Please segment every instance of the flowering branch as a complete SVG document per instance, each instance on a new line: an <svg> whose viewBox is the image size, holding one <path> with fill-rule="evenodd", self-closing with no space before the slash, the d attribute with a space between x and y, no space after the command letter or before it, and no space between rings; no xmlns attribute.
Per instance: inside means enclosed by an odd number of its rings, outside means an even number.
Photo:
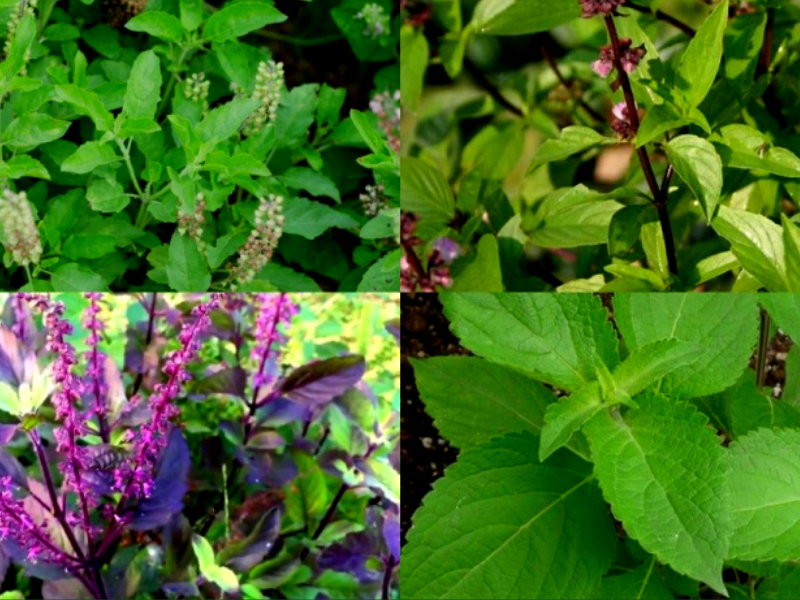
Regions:
<svg viewBox="0 0 800 600"><path fill-rule="evenodd" d="M611 88L621 87L624 95L624 104L615 107L614 114L617 120L612 124L615 130L622 138L633 138L640 128L640 117L628 75L635 69L644 54L644 48L632 49L630 40L620 40L614 20L617 8L623 4L626 0L582 0L583 16L587 18L599 14L603 16L611 43L609 47L601 49L601 58L592 66L598 73L607 75L611 72L610 63L619 77ZM664 238L669 270L674 275L678 274L676 250L667 206L668 194L668 178L663 182L667 185L659 187L647 149L644 144L636 149L658 216Z"/></svg>
<svg viewBox="0 0 800 600"><path fill-rule="evenodd" d="M385 563L385 569L382 584L382 594L381 596L382 600L389 600L389 593L394 572L397 564L393 555L390 555Z"/></svg>
<svg viewBox="0 0 800 600"><path fill-rule="evenodd" d="M106 357L99 349L99 344L101 333L105 328L104 324L97 316L101 310L99 303L103 296L99 293L88 293L84 296L91 301L84 315L83 325L89 332L86 342L89 350L86 354L87 364L87 375L90 381L92 392L94 396L94 406L92 411L97 418L99 434L104 443L108 444L110 440L110 434L106 417L107 410L106 401L107 387L104 382L104 368Z"/></svg>

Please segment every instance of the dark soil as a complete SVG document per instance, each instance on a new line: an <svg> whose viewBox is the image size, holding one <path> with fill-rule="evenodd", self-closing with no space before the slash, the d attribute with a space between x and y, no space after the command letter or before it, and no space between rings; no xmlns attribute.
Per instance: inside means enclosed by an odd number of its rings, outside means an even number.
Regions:
<svg viewBox="0 0 800 600"><path fill-rule="evenodd" d="M401 523L403 543L411 522L411 517L434 482L442 475L445 468L457 459L457 450L451 447L439 434L419 397L408 357L414 358L456 354L469 355L469 351L460 346L458 339L450 332L448 322L442 313L442 308L435 294L404 294L402 298L402 331L401 335L402 357L402 458L401 469L403 480ZM793 342L779 330L771 338L766 355L766 369L765 386L776 388L774 396L779 398L785 379L785 360ZM603 297L604 303L610 311L609 297ZM755 355L749 365L755 369Z"/></svg>
<svg viewBox="0 0 800 600"><path fill-rule="evenodd" d="M402 294L402 330L401 337L402 359L401 373L402 383L402 405L401 470L403 481L401 527L404 543L411 516L418 507L434 481L443 473L444 468L455 461L457 453L440 435L420 400L408 358L413 358L470 353L459 345L457 338L450 331L448 322L442 314L442 308L435 294Z"/></svg>

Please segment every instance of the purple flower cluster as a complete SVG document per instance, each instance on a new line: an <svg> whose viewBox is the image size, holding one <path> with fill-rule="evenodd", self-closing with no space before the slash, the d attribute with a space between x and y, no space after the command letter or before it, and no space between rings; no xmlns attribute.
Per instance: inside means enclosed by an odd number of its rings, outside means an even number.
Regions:
<svg viewBox="0 0 800 600"><path fill-rule="evenodd" d="M255 389L272 385L276 378L276 365L280 350L287 340L286 329L290 324L291 320L299 311L299 307L290 300L287 294L271 294L263 293L258 296L259 308L256 324L255 338L256 342L251 355L257 366L253 384ZM280 325L284 324L284 332L279 329Z"/></svg>
<svg viewBox="0 0 800 600"><path fill-rule="evenodd" d="M101 311L100 301L104 298L102 293L88 293L84 295L90 302L89 306L84 313L82 324L88 335L86 339L86 343L89 349L85 354L87 365L86 375L89 381L90 393L93 397L91 413L98 419L99 430L104 442L108 443L108 434L106 421L107 403L106 404L107 387L104 376L104 367L106 360L106 355L99 350L99 343L106 325L98 316Z"/></svg>
<svg viewBox="0 0 800 600"><path fill-rule="evenodd" d="M582 14L582 18L590 18L598 14L603 16L613 14L618 7L624 4L625 0L581 0Z"/></svg>
<svg viewBox="0 0 800 600"><path fill-rule="evenodd" d="M625 140L632 139L637 133L636 128L630 117L629 111L626 103L622 102L614 106L612 112L614 119L611 124L612 128L616 133L620 139ZM643 111L639 109L639 120L641 120Z"/></svg>
<svg viewBox="0 0 800 600"><path fill-rule="evenodd" d="M415 248L423 245L423 241L415 236L415 230L418 217L410 213L403 213L401 223L401 239L405 252L401 260L401 292L408 292L420 291L425 292L436 292L438 287L446 288L452 286L452 278L450 272L450 264L461 255L461 248L458 243L448 238L442 237L435 240L427 261L427 271L423 266L414 252Z"/></svg>
<svg viewBox="0 0 800 600"><path fill-rule="evenodd" d="M622 39L619 41L621 57L620 60L622 67L627 74L633 73L646 53L644 45L632 49L632 39ZM600 59L592 63L592 68L596 73L602 77L606 77L610 74L614 67L614 48L612 44L601 47L600 54Z"/></svg>
<svg viewBox="0 0 800 600"><path fill-rule="evenodd" d="M62 424L54 430L56 448L64 458L59 467L64 477L64 488L79 493L83 505L88 500L94 500L92 492L81 480L81 471L85 469L89 461L84 448L78 444L78 440L86 431L86 420L78 405L83 391L83 384L80 379L73 371L78 360L75 349L65 338L73 332L73 327L63 316L65 312L64 303L51 301L46 295L36 294L26 294L22 297L42 312L47 333L47 341L46 348L56 356L52 366L52 378L57 388L52 398L57 420Z"/></svg>
<svg viewBox="0 0 800 600"><path fill-rule="evenodd" d="M157 461L168 440L173 418L179 414L179 410L173 403L182 386L190 377L186 367L197 355L201 346L201 336L211 326L210 312L219 308L221 299L215 294L209 303L197 305L192 311L193 321L184 324L178 337L181 347L170 354L163 369L163 373L168 377L168 382L154 385L154 392L149 401L150 419L139 428L126 432L125 441L132 443L133 451L132 459L116 468L114 472L115 490L123 492L123 497L149 497L152 492Z"/></svg>

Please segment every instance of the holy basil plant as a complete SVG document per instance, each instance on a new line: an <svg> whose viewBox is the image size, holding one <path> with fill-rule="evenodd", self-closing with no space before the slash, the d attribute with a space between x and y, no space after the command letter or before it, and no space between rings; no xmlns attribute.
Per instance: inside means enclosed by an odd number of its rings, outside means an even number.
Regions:
<svg viewBox="0 0 800 600"><path fill-rule="evenodd" d="M414 516L404 551L404 598L706 598L713 597L790 599L800 594L796 557L800 554L800 513L796 510L800 491L800 353L793 347L786 360L786 378L773 388L763 386L767 345L777 326L795 340L800 336L799 297L792 295L717 294L697 295L616 294L607 307L594 295L442 293L441 300L453 331L475 356L450 356L411 360L420 395L443 436L460 450L457 462L445 470ZM747 367L757 347L756 371Z"/></svg>
<svg viewBox="0 0 800 600"><path fill-rule="evenodd" d="M387 298L375 297L358 326L360 344L375 362L368 370L365 356L347 352L343 315L312 312L323 305L281 294L200 295L189 299L150 294L137 299L100 293L48 295L19 293L8 298L0 327L0 573L5 588L30 598L203 598L396 597L400 536L399 524L398 417L394 401L396 343L379 318ZM315 358L293 369L287 362L297 355L289 329L307 321L341 333L341 339L317 345L307 338L299 345L301 355Z"/></svg>
<svg viewBox="0 0 800 600"><path fill-rule="evenodd" d="M1 0L0 9L4 46L0 68L0 243L5 248L0 273L0 289L34 291L220 290L285 291L347 290L388 291L399 289L399 70L396 64L398 29L383 2L349 1L334 11L316 5L290 10L292 21L268 0L205 3L197 0L107 1ZM344 75L323 84L308 81L310 62L299 49L329 47Z"/></svg>
<svg viewBox="0 0 800 600"><path fill-rule="evenodd" d="M796 74L800 68L800 5L775 0L683 2L665 3L642 0L481 0L465 11L457 0L433 3L409 0L401 37L403 86L403 289L470 291L635 291L707 289L745 291L800 292L800 234L797 215L800 198L800 86Z"/></svg>

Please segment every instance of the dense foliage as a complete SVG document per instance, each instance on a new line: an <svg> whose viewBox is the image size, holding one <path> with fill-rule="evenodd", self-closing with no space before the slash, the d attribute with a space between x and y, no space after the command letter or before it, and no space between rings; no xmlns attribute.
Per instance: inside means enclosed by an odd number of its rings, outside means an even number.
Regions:
<svg viewBox="0 0 800 600"><path fill-rule="evenodd" d="M800 291L800 233L797 228L800 197L800 4L794 0L562 0L451 0L436 2L409 0L402 34L403 124L403 289L471 291L634 291L708 289Z"/></svg>
<svg viewBox="0 0 800 600"><path fill-rule="evenodd" d="M712 598L791 599L800 596L797 560L800 550L800 350L793 346L786 359L786 376L774 386L765 386L767 345L778 326L794 340L800 339L800 296L785 294L617 294L605 304L593 294L444 294L440 296L453 331L475 356L444 356L412 361L417 388L439 430L460 452L457 462L446 469L415 515L404 551L404 598L608 598L621 599Z"/></svg>
<svg viewBox="0 0 800 600"><path fill-rule="evenodd" d="M312 598L396 598L399 561L399 397L397 351L397 300L378 295L360 297L270 294L104 296L17 294L7 297L0 327L0 569L6 597L55 598Z"/></svg>
<svg viewBox="0 0 800 600"><path fill-rule="evenodd" d="M288 10L291 20L269 0L238 0L208 4L198 0L0 0L0 35L5 40L0 71L0 242L6 249L0 269L0 289L36 291L177 290L313 291L317 290L388 291L399 289L399 109L398 26L389 0L324 0ZM319 67L342 66L323 85L305 77L313 70L302 52L329 47L328 60Z"/></svg>

